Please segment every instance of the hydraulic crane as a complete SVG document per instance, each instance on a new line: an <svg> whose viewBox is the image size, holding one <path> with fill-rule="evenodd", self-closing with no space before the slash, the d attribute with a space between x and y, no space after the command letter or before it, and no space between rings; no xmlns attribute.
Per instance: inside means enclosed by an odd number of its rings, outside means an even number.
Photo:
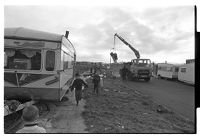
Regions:
<svg viewBox="0 0 200 136"><path fill-rule="evenodd" d="M151 77L152 73L151 63L150 59L140 59L140 55L139 51L138 51L133 47L124 39L119 35L116 32L114 35L114 46L115 44L115 40L116 36L118 38L133 51L137 59L133 59L131 62L125 63L124 64L128 70L128 72L126 74L128 79L132 80L135 79L144 79L145 81L149 81ZM122 70L121 68L120 72Z"/></svg>
<svg viewBox="0 0 200 136"><path fill-rule="evenodd" d="M139 51L138 51L134 48L126 41L120 36L119 36L116 32L114 36L114 40L115 42L115 37L117 37L126 45L134 52L136 57L138 58L136 59L140 59L140 55Z"/></svg>

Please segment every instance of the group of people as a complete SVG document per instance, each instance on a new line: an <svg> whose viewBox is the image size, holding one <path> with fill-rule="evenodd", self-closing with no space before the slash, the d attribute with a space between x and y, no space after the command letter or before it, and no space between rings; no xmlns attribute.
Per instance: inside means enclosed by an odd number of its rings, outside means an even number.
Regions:
<svg viewBox="0 0 200 136"><path fill-rule="evenodd" d="M24 122L24 127L16 132L17 133L46 133L46 130L42 127L38 126L37 121L37 120L39 116L39 111L37 107L33 105L32 105L24 108L22 114L22 118ZM88 84L84 81L79 74L80 73L76 73L75 76L75 78L70 88L72 92L75 88L75 94L76 104L78 107L79 102L82 98L82 88L83 86L87 88L88 88ZM101 76L100 78L100 75L94 72L92 81L94 85L94 90L92 91L98 95L99 93L99 87L100 85L102 89L103 84L103 80Z"/></svg>
<svg viewBox="0 0 200 136"><path fill-rule="evenodd" d="M88 87L88 86L86 82L80 77L79 73L76 73L75 75L75 79L70 87L70 88L72 92L75 88L75 94L76 104L78 107L79 102L82 98L82 86L86 87L87 89ZM94 84L94 88L93 92L96 93L97 96L99 93L99 88L100 86L102 90L103 84L103 80L102 78L104 77L100 77L100 75L96 73L94 73L93 76L92 83Z"/></svg>

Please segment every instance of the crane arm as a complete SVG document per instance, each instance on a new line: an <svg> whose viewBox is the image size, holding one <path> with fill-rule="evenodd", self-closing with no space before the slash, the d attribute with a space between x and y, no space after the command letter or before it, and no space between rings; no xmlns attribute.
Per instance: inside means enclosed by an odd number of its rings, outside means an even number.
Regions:
<svg viewBox="0 0 200 136"><path fill-rule="evenodd" d="M138 60L140 57L140 55L138 51L134 48L126 41L120 36L116 33L114 36L115 39L115 35L117 37L126 45L135 53L135 55L137 58Z"/></svg>

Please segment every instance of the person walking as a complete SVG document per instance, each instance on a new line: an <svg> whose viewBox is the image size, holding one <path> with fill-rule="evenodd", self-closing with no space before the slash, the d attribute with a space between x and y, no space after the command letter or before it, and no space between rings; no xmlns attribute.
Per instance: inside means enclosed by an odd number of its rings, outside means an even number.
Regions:
<svg viewBox="0 0 200 136"><path fill-rule="evenodd" d="M98 93L99 88L100 78L100 77L96 72L93 76L93 80L92 81L94 84L94 94L95 92L98 96L99 91Z"/></svg>
<svg viewBox="0 0 200 136"><path fill-rule="evenodd" d="M82 98L82 88L83 84L87 89L88 86L80 77L79 73L76 73L75 76L75 80L74 80L72 85L70 87L71 91L73 91L75 87L75 94L76 104L78 107L79 102Z"/></svg>
<svg viewBox="0 0 200 136"><path fill-rule="evenodd" d="M123 82L125 79L126 81L126 76L127 70L125 66L124 64L124 66L121 70L121 74Z"/></svg>
<svg viewBox="0 0 200 136"><path fill-rule="evenodd" d="M33 105L29 106L28 106L23 109L22 115L22 119L24 122L24 127L16 132L17 133L46 133L46 130L43 128L38 126L37 121L37 120L39 116L39 111L37 107Z"/></svg>
<svg viewBox="0 0 200 136"><path fill-rule="evenodd" d="M104 75L102 73L100 76L100 85L101 91L103 91L104 81L103 82Z"/></svg>

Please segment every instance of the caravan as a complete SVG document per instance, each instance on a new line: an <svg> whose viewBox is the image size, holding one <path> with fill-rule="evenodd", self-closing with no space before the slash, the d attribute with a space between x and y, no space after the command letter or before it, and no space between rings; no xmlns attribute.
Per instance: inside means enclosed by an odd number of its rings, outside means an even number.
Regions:
<svg viewBox="0 0 200 136"><path fill-rule="evenodd" d="M174 79L178 79L178 73L179 67L172 64L162 63L158 63L157 66L158 64L157 68L158 66L157 72L157 76L161 78Z"/></svg>
<svg viewBox="0 0 200 136"><path fill-rule="evenodd" d="M195 75L194 77L195 73L194 68L195 67L194 62L189 62L191 63L187 63L181 66L178 73L178 80L180 81L194 85L195 83Z"/></svg>
<svg viewBox="0 0 200 136"><path fill-rule="evenodd" d="M74 66L76 59L76 52L73 44L69 41L68 36L68 30L65 36L56 34L23 28L5 28L4 39L4 99L19 99L42 100L47 100L60 101L65 94L69 87L73 77Z"/></svg>

